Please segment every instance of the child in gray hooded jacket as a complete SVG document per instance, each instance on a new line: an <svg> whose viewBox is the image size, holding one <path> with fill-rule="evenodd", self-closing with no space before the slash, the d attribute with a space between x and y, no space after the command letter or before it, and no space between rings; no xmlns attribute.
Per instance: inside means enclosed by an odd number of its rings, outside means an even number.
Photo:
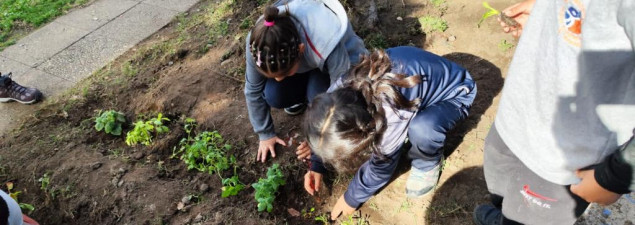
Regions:
<svg viewBox="0 0 635 225"><path fill-rule="evenodd" d="M360 54L367 53L362 40L354 32L342 6L337 0L295 0L291 1L278 1L271 7L267 7L263 17L258 20L246 39L246 71L245 94L250 121L260 140L257 157L258 161L265 162L268 152L275 158L275 143L286 145L275 133L270 108L285 108L285 112L291 115L300 114L305 107L305 102L310 101L314 96L327 90L330 84L334 82L349 69L350 65L357 63Z"/></svg>

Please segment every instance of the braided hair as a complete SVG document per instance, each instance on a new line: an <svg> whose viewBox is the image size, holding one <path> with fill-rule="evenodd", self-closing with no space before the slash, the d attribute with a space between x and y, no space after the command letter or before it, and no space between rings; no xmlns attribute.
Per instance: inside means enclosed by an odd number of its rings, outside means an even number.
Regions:
<svg viewBox="0 0 635 225"><path fill-rule="evenodd" d="M259 69L267 73L281 73L286 74L298 61L300 55L298 49L301 42L295 25L288 13L279 16L279 11L277 7L270 6L265 8L264 15L264 21L257 23L251 31L251 37L249 41L251 47L250 52Z"/></svg>
<svg viewBox="0 0 635 225"><path fill-rule="evenodd" d="M343 87L330 93L324 93L317 96L309 107L305 115L304 131L309 145L314 153L321 157L324 162L332 166L338 173L351 173L356 171L362 163L368 160L371 153L379 160L387 160L378 147L381 142L383 134L387 127L385 111L382 105L387 103L394 110L407 110L412 111L417 110L420 103L420 99L409 101L401 94L397 88L411 88L421 82L421 75L407 77L402 74L391 73L391 62L387 54L383 51L376 51L369 55L362 56L359 64L350 70L348 77L343 81ZM367 149L371 151L363 151Z"/></svg>

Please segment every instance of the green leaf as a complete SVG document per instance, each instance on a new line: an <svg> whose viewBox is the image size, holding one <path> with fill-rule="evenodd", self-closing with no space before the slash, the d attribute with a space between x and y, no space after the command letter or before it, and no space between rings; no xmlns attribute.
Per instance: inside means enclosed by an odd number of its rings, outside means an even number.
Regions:
<svg viewBox="0 0 635 225"><path fill-rule="evenodd" d="M117 136L120 136L122 132L122 128L120 124L110 133Z"/></svg>
<svg viewBox="0 0 635 225"><path fill-rule="evenodd" d="M95 124L95 128L98 132L99 131L103 130L104 126L103 124L98 122L98 123Z"/></svg>
<svg viewBox="0 0 635 225"><path fill-rule="evenodd" d="M34 209L35 209L33 205L25 203L19 203L19 207L23 210L34 211Z"/></svg>

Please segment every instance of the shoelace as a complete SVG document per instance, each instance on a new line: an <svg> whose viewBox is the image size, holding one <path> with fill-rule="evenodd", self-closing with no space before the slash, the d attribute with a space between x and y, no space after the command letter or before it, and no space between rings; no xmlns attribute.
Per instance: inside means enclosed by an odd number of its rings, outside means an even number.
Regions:
<svg viewBox="0 0 635 225"><path fill-rule="evenodd" d="M27 88L22 86L18 84L12 80L12 74L11 72L2 76L0 72L0 77L4 78L5 79L0 79L1 83L8 89L10 94L14 96L17 94L21 96L24 95L27 90Z"/></svg>

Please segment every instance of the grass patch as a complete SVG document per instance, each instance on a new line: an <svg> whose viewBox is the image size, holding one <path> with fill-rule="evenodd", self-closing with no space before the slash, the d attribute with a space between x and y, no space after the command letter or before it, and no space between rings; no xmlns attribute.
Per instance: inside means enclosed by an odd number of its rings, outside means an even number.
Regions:
<svg viewBox="0 0 635 225"><path fill-rule="evenodd" d="M438 8L442 6L442 5L447 2L444 0L430 0L430 1L434 6Z"/></svg>
<svg viewBox="0 0 635 225"><path fill-rule="evenodd" d="M423 30L426 32L432 32L434 31L443 32L448 29L448 26L446 21L441 18L428 16L423 16L425 17L420 17L418 20L421 25Z"/></svg>
<svg viewBox="0 0 635 225"><path fill-rule="evenodd" d="M38 27L56 17L63 14L69 9L86 3L89 0L2 0L0 3L0 50L1 50L15 43L19 37L25 34L24 30L28 31Z"/></svg>
<svg viewBox="0 0 635 225"><path fill-rule="evenodd" d="M208 44L212 45L216 44L217 40L228 33L229 23L225 18L232 14L233 10L234 0L224 0L219 3L215 8L209 9L207 15L203 19L206 26L210 27L209 32L209 37Z"/></svg>
<svg viewBox="0 0 635 225"><path fill-rule="evenodd" d="M379 33L371 33L373 34L369 34L365 39L366 45L369 46L369 49L384 49L388 47L387 41L383 35Z"/></svg>

